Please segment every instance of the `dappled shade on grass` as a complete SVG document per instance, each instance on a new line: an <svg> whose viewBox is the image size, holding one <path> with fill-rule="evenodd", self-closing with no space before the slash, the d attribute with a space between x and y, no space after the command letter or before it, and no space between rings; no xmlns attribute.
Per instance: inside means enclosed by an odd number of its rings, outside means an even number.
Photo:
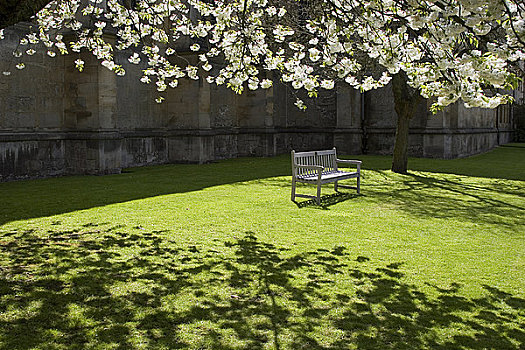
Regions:
<svg viewBox="0 0 525 350"><path fill-rule="evenodd" d="M512 143L500 146L493 150L482 154L472 156L467 158L451 159L410 158L408 172L420 171L427 172L459 175L507 180L518 180L525 181L525 143ZM390 157L378 156L365 156L366 162L362 162L365 169L384 170L389 170L391 167L391 161Z"/></svg>
<svg viewBox="0 0 525 350"><path fill-rule="evenodd" d="M484 297L470 298L461 295L461 285L453 283L447 287L430 286L426 289L404 281L403 260L377 265L367 257L352 255L342 246L293 253L287 248L261 241L251 231L233 240L208 246L184 246L166 239L163 232L151 232L141 229L92 224L74 231L50 231L45 238L29 231L14 234L11 240L0 242L0 258L3 263L0 272L0 349L63 348L125 348L264 349L344 349L356 347L362 349L390 348L395 349L519 349L525 342L525 300L492 286L484 286Z"/></svg>
<svg viewBox="0 0 525 350"><path fill-rule="evenodd" d="M402 211L414 216L428 219L432 218L453 219L472 222L480 225L487 224L497 225L519 234L524 233L521 229L525 227L525 215L519 215L525 212L525 186L521 183L517 183L477 180L449 174L433 173L413 173L400 177L392 178L378 170L377 176L383 175L383 181L375 181L368 186L366 196L374 198L376 202L390 203Z"/></svg>

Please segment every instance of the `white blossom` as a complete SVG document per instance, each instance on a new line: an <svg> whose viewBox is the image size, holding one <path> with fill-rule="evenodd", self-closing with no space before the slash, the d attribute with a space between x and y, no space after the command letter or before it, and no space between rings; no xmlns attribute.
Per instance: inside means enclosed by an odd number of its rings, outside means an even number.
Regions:
<svg viewBox="0 0 525 350"><path fill-rule="evenodd" d="M332 80L322 80L320 85L322 88L327 89L329 90L334 88L335 82Z"/></svg>
<svg viewBox="0 0 525 350"><path fill-rule="evenodd" d="M260 84L260 87L264 89L266 89L270 88L273 84L272 80L268 79L263 79Z"/></svg>
<svg viewBox="0 0 525 350"><path fill-rule="evenodd" d="M300 99L296 99L296 102L294 103L299 109L304 110L306 109L306 105L303 103L305 102Z"/></svg>
<svg viewBox="0 0 525 350"><path fill-rule="evenodd" d="M494 107L509 100L506 92L494 96L486 94L485 87L509 90L518 81L510 66L525 58L525 10L519 1L452 0L438 3L430 0L415 1L369 0L331 0L312 2L300 15L294 11L299 3L295 0L242 0L220 1L192 0L140 0L136 8L126 9L115 0L107 0L103 7L101 0L85 1L75 0L63 1L53 0L34 17L36 27L18 41L20 45L13 53L18 65L22 66L22 52L31 55L43 48L49 57L74 52L90 51L106 67L118 75L125 74L124 67L116 63L115 52L119 50L134 50L128 61L133 64L141 63L146 66L141 81L147 83L153 78L162 92L166 86L176 87L180 78L198 79L201 73L209 83L225 84L237 93L245 89L268 88L272 86L272 80L256 78L266 71L273 71L294 88L306 91L311 96L316 96L318 88L333 89L336 81L345 82L356 89L365 90L380 88L389 83L392 75L403 71L408 78L408 83L436 102L435 107L444 106L461 99L469 106ZM198 61L189 59L182 53L188 49L198 55ZM366 71L366 60L373 62L375 73ZM81 71L86 63L78 58L74 65ZM206 38L206 45L197 44L198 38ZM115 40L105 34L115 32ZM297 107L306 108L302 100ZM214 66L216 75L209 75ZM0 40L6 35L0 30ZM61 33L68 33L66 41Z"/></svg>
<svg viewBox="0 0 525 350"><path fill-rule="evenodd" d="M139 55L137 54L139 53L134 53L133 55L128 58L128 61L133 64L137 64L140 63L140 59L141 60Z"/></svg>
<svg viewBox="0 0 525 350"><path fill-rule="evenodd" d="M81 59L77 59L76 61L75 59L75 64L77 69L80 71L82 71L84 68L84 64L85 62Z"/></svg>

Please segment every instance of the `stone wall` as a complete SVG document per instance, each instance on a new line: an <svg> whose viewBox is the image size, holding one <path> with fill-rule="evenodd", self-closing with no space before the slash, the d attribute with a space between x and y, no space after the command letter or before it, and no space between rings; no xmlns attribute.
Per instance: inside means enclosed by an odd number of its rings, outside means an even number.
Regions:
<svg viewBox="0 0 525 350"><path fill-rule="evenodd" d="M293 149L300 151L337 147L340 153L353 154L367 153L388 154L392 152L396 118L391 90L387 89L362 94L345 86L339 87L336 92L321 92L317 100L307 101L308 111L302 112L294 106L296 94L276 79L273 88L237 95L223 87L211 86L204 81L180 80L179 87L168 92L164 104L154 103L157 93L152 86L140 83L137 78L144 67L126 64L129 53L120 53L118 59L126 66L127 75L118 77L100 65L91 55L80 55L86 63L82 74L76 70L73 62L79 55L51 58L40 51L32 57L25 56L26 69L2 77L0 84L0 181L23 178L75 174L102 174L117 173L126 167L179 162L200 163L243 156L269 156L286 153ZM513 139L513 125L510 108L502 107L496 111L487 111L455 105L436 115L430 115L426 104L422 104L411 124L410 155L423 157L456 158L482 152ZM12 53L24 28L8 29L0 50L0 71L11 68L17 62Z"/></svg>
<svg viewBox="0 0 525 350"><path fill-rule="evenodd" d="M514 118L516 125L517 135L516 140L520 142L525 142L525 105L523 105L516 108L514 110Z"/></svg>

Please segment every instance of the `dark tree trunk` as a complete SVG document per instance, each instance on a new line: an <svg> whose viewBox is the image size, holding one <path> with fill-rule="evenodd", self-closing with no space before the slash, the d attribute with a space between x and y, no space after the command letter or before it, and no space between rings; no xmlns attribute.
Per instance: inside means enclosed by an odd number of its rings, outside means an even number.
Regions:
<svg viewBox="0 0 525 350"><path fill-rule="evenodd" d="M403 174L407 173L408 163L408 144L409 128L410 118L408 118L404 115L398 115L397 126L396 130L394 148L393 153L392 166L391 170L394 172Z"/></svg>
<svg viewBox="0 0 525 350"><path fill-rule="evenodd" d="M27 21L49 3L52 0L0 0L0 29L2 29L20 22Z"/></svg>
<svg viewBox="0 0 525 350"><path fill-rule="evenodd" d="M410 87L407 83L407 76L402 70L399 73L393 76L392 85L394 96L394 104L395 110L398 116L393 155L392 166L392 170L393 172L405 174L408 168L408 148L409 126L410 120L415 114L415 112L422 98L417 90Z"/></svg>

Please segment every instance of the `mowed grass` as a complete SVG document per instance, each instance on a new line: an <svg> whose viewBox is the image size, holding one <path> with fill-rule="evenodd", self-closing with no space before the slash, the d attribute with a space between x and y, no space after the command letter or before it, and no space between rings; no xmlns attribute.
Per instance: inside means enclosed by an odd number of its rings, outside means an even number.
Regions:
<svg viewBox="0 0 525 350"><path fill-rule="evenodd" d="M0 184L0 349L423 349L524 349L525 341L525 144L510 144L483 155L457 160L410 159L408 176L389 172L390 157L359 156L364 165L361 196L350 190L337 195L331 186L324 186L322 206L306 201L290 202L290 156L236 159L205 165L172 165L130 169L120 175L58 178ZM299 193L315 193L314 186L299 186Z"/></svg>

